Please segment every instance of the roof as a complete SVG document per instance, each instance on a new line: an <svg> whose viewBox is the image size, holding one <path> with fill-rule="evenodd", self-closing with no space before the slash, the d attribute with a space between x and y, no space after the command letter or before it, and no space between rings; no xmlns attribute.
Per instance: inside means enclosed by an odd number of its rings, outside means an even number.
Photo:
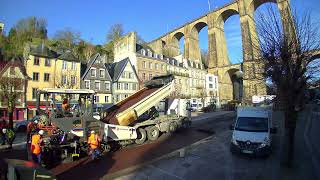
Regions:
<svg viewBox="0 0 320 180"><path fill-rule="evenodd" d="M30 79L29 78L26 72L26 68L25 67L21 61L21 59L14 59L10 61L0 61L0 75L1 77L3 73L10 67L18 67L23 75L26 79Z"/></svg>
<svg viewBox="0 0 320 180"><path fill-rule="evenodd" d="M90 59L86 65L82 65L82 67L86 67L85 71L82 73L81 78L83 81L84 79L90 70L92 66L93 67L94 66L97 59L101 59L102 58L100 54L98 53L94 55L90 58ZM105 69L106 69L106 78L110 80L111 81L112 79L110 75L108 70L107 69L107 65L103 63L98 63L101 65L98 67Z"/></svg>
<svg viewBox="0 0 320 180"><path fill-rule="evenodd" d="M135 69L132 65L130 60L128 57L120 61L115 63L109 64L107 66L108 71L113 81L118 81L128 62L129 63L132 68L137 78L137 73Z"/></svg>
<svg viewBox="0 0 320 180"><path fill-rule="evenodd" d="M79 61L78 58L75 57L73 53L69 50L68 50L62 54L59 56L58 55L58 59L70 61Z"/></svg>
<svg viewBox="0 0 320 180"><path fill-rule="evenodd" d="M30 54L32 55L44 57L54 58L57 57L58 54L54 51L50 49L46 46L43 44L41 44L37 46L31 46L30 49Z"/></svg>

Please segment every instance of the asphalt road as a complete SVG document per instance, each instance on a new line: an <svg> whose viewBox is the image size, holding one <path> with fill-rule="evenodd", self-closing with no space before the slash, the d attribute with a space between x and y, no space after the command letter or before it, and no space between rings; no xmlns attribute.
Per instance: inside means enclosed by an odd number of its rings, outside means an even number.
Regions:
<svg viewBox="0 0 320 180"><path fill-rule="evenodd" d="M214 130L215 134L209 138L202 140L200 144L191 148L185 153L185 157L181 158L178 156L169 157L146 165L138 170L117 176L116 179L120 180L161 179L172 179L187 180L200 179L209 180L213 179L222 180L266 180L279 179L280 172L279 153L279 139L276 135L273 139L273 152L269 157L263 158L257 158L244 155L235 155L230 152L229 149L232 132L228 127L234 118L225 118L221 120L218 119L205 125L205 129ZM109 177L105 176L106 180Z"/></svg>
<svg viewBox="0 0 320 180"><path fill-rule="evenodd" d="M199 141L215 133L215 129L220 130L218 128L208 129L206 124L196 122L190 129L189 129L171 134L163 134L157 141L138 146L136 145L119 150L115 152L109 153L97 161L93 161L89 158L84 158L75 162L67 163L59 165L51 170L59 179L69 179L73 178L82 179L98 179L123 169L146 162L191 144ZM11 157L9 158L27 159L27 153L20 149L15 149L13 150L0 152L0 159ZM209 126L215 126L216 123L223 122L229 124L235 118L231 115L226 118L212 118Z"/></svg>

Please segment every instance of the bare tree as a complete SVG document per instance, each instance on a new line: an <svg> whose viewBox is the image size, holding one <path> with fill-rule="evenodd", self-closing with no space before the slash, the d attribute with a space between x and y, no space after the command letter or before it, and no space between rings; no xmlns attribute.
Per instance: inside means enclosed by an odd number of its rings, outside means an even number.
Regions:
<svg viewBox="0 0 320 180"><path fill-rule="evenodd" d="M6 77L1 77L0 80L0 100L3 104L7 106L7 108L9 119L9 127L12 128L13 128L13 117L14 109L15 109L18 98L21 96L22 92L18 90L20 90L22 89L22 85L24 84L22 81L22 79Z"/></svg>
<svg viewBox="0 0 320 180"><path fill-rule="evenodd" d="M289 167L292 165L294 146L294 137L298 112L301 110L304 104L304 99L305 90L307 87L308 80L311 79L315 72L320 70L319 64L317 65L313 65L311 69L309 67L314 59L314 52L319 49L320 45L318 30L318 25L312 22L311 18L309 13L305 13L301 18L296 15L290 16L280 19L275 12L270 7L268 15L260 14L256 23L259 36L260 47L257 47L261 53L260 61L264 66L263 76L266 80L270 80L274 86L277 98L281 103L284 106L283 109L285 113L285 137L287 141L286 147L287 151L286 163Z"/></svg>
<svg viewBox="0 0 320 180"><path fill-rule="evenodd" d="M112 25L107 34L107 42L115 42L120 38L124 36L124 32L122 24L115 24L113 25Z"/></svg>

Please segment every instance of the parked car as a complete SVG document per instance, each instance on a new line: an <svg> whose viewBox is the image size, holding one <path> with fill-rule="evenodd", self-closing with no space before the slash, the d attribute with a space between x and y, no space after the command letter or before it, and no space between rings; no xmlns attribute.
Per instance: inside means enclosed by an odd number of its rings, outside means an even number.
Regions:
<svg viewBox="0 0 320 180"><path fill-rule="evenodd" d="M263 156L269 155L271 152L272 137L271 134L276 133L276 129L272 127L271 110L270 108L254 107L247 107L243 108L237 108L237 118L235 124L230 126L230 129L233 130L230 147L230 151L233 153L243 153L252 155Z"/></svg>

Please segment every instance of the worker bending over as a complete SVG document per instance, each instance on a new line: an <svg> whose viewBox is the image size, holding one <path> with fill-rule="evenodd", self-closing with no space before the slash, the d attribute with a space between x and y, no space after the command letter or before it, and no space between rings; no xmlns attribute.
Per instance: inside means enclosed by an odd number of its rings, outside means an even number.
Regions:
<svg viewBox="0 0 320 180"><path fill-rule="evenodd" d="M91 134L88 139L88 143L90 147L90 153L92 157L92 159L95 159L99 157L100 155L100 149L99 151L100 141L101 141L99 137L95 132L96 131L91 131Z"/></svg>
<svg viewBox="0 0 320 180"><path fill-rule="evenodd" d="M12 148L12 145L15 138L15 134L13 130L9 128L9 129L4 128L3 130L2 128L2 132L4 136L5 141L6 141L9 146L9 148Z"/></svg>
<svg viewBox="0 0 320 180"><path fill-rule="evenodd" d="M32 158L34 162L39 164L40 166L41 162L41 158L42 148L41 148L43 140L42 137L44 133L44 132L45 131L41 130L36 134L32 135L31 146Z"/></svg>

